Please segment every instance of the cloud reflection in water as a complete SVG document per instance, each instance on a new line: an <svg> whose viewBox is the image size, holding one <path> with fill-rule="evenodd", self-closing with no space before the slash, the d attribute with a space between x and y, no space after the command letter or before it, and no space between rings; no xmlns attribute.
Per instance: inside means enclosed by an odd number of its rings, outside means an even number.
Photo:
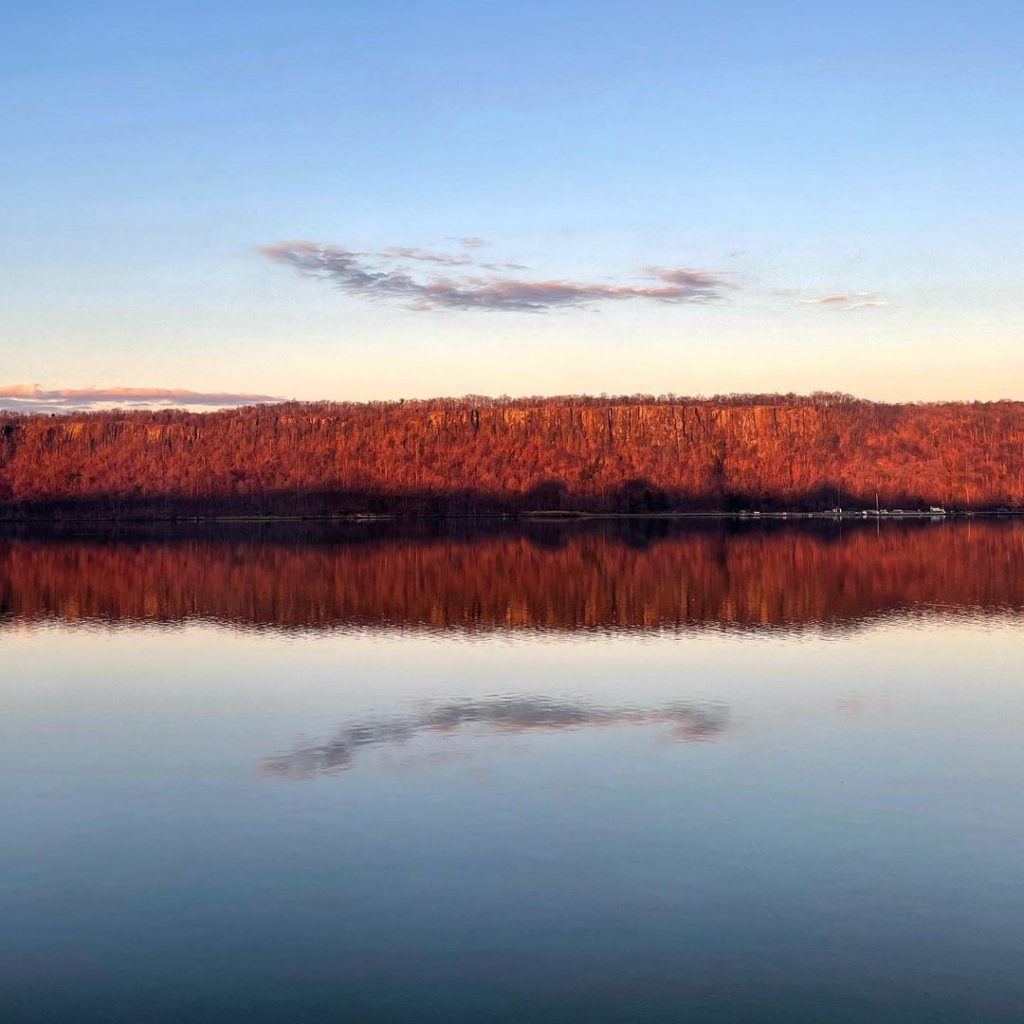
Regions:
<svg viewBox="0 0 1024 1024"><path fill-rule="evenodd" d="M466 727L479 727L489 732L503 735L578 729L597 726L668 725L671 739L687 742L714 739L724 731L727 715L722 707L674 703L650 709L600 707L588 703L554 700L541 697L504 697L480 700L466 700L428 707L418 714L371 717L353 721L343 726L332 739L322 745L302 746L288 753L267 758L260 765L264 774L300 779L347 770L352 767L359 752L367 748L403 745L422 734L451 735Z"/></svg>

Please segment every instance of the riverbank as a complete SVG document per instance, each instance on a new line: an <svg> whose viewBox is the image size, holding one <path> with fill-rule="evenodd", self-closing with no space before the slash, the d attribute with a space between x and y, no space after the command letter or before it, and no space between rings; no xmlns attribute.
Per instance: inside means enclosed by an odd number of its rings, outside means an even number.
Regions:
<svg viewBox="0 0 1024 1024"><path fill-rule="evenodd" d="M838 509L822 511L755 511L613 512L551 509L500 513L464 514L447 513L427 514L350 513L295 515L138 515L126 514L90 515L32 513L24 515L0 516L0 525L18 525L36 523L155 523L163 524L186 523L246 524L303 523L361 523L435 521L441 520L506 522L632 520L697 520L770 521L845 520L886 522L980 518L1024 517L1024 509L970 510L872 510Z"/></svg>

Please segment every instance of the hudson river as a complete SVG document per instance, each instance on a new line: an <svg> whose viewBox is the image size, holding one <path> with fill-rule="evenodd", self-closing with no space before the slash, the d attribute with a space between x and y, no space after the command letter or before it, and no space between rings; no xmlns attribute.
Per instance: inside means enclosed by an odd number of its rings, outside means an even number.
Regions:
<svg viewBox="0 0 1024 1024"><path fill-rule="evenodd" d="M0 535L0 1020L22 1022L610 1022L797 1024L1019 1022L1024 1004L1024 522L753 524L646 522L217 526L9 531Z"/></svg>

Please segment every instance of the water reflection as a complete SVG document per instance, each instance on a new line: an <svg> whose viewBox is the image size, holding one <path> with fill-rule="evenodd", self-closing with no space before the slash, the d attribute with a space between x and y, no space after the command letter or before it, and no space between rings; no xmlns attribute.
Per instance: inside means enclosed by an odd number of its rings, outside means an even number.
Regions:
<svg viewBox="0 0 1024 1024"><path fill-rule="evenodd" d="M289 753L268 758L260 766L265 773L299 779L346 770L352 767L358 753L365 748L402 745L422 734L452 734L466 727L476 726L491 732L510 734L631 725L669 725L668 737L678 741L698 741L716 738L725 728L726 714L722 708L677 703L651 709L599 707L585 702L556 701L539 697L507 697L483 700L455 702L426 708L416 715L367 718L346 724L326 744L300 747Z"/></svg>
<svg viewBox="0 0 1024 1024"><path fill-rule="evenodd" d="M1019 681L1024 599L1024 532L1016 522L869 527L639 523L247 529L197 527L88 536L10 534L0 541L0 766L4 868L0 875L0 1019L37 1022L368 1021L438 1024L456 1021L769 1022L1017 1023L1024 998L1023 760L1024 690Z"/></svg>
<svg viewBox="0 0 1024 1024"><path fill-rule="evenodd" d="M524 629L549 631L737 628L746 630L853 627L877 616L1018 613L1024 608L1024 523L1013 520L900 524L742 524L658 521L621 521L568 524L439 523L314 526L299 524L260 529L211 525L70 535L57 531L0 535L0 626L54 620L100 624L177 623L200 619L242 628L285 630L375 629L487 631Z"/></svg>

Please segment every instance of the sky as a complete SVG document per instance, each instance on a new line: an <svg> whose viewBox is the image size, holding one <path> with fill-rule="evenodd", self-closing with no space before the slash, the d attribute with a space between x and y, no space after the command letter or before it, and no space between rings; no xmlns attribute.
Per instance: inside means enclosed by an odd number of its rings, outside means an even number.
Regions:
<svg viewBox="0 0 1024 1024"><path fill-rule="evenodd" d="M846 392L877 400L1024 399L1024 60L1024 6L1016 2L757 3L737 2L465 2L113 3L16 5L7 12L0 50L0 195L0 404L28 409L180 404L201 408L273 398L360 400L472 394Z"/></svg>

